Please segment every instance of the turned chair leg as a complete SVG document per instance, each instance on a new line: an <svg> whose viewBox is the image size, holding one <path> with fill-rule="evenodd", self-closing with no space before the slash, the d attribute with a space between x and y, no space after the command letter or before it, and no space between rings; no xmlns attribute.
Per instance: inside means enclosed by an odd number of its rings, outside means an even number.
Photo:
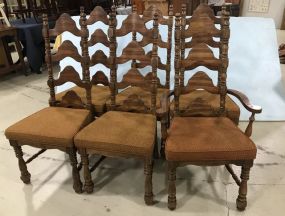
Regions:
<svg viewBox="0 0 285 216"><path fill-rule="evenodd" d="M79 194L82 193L82 183L80 177L79 171L77 166L78 164L76 155L76 151L75 147L72 147L67 150L69 155L70 161L72 168L73 186L74 191Z"/></svg>
<svg viewBox="0 0 285 216"><path fill-rule="evenodd" d="M30 180L31 174L28 172L26 164L23 158L23 154L21 146L18 145L17 141L14 141L10 140L10 144L14 149L16 156L18 159L18 163L21 174L21 180L26 184L30 184Z"/></svg>
<svg viewBox="0 0 285 216"><path fill-rule="evenodd" d="M252 167L252 164L245 164L242 166L241 175L241 183L239 189L239 194L237 199L236 202L237 209L241 211L245 210L245 209L247 205L247 197L246 199L247 193L247 182L249 179L250 168Z"/></svg>
<svg viewBox="0 0 285 216"><path fill-rule="evenodd" d="M84 189L87 193L91 193L93 192L94 184L92 180L91 173L89 169L89 163L88 154L87 154L85 149L84 149L80 151L81 159L83 168L84 176Z"/></svg>
<svg viewBox="0 0 285 216"><path fill-rule="evenodd" d="M168 119L167 119L168 117L165 118L164 116L161 120L161 145L160 154L162 158L165 158L165 145L167 134L168 123Z"/></svg>
<svg viewBox="0 0 285 216"><path fill-rule="evenodd" d="M152 160L146 160L144 164L145 183L145 193L144 198L146 206L147 205L153 205L154 203L153 198L153 194L152 187L153 189L152 182L153 164Z"/></svg>
<svg viewBox="0 0 285 216"><path fill-rule="evenodd" d="M176 178L176 167L174 163L172 162L168 162L168 207L171 211L172 210L176 209L176 182L175 184Z"/></svg>

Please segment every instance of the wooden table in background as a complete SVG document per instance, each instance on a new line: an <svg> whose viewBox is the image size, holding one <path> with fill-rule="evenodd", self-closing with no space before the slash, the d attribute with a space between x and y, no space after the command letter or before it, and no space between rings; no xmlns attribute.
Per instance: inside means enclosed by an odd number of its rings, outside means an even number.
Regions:
<svg viewBox="0 0 285 216"><path fill-rule="evenodd" d="M25 65L22 53L22 49L17 35L17 29L14 27L7 27L1 26L0 29L0 46L1 58L1 62L3 62L0 67L0 75L2 75L8 73L12 71L21 70L26 74ZM8 37L13 38L13 42L15 42L17 51L19 56L19 60L18 63L13 64L13 62L10 51L8 45L8 40L7 42Z"/></svg>

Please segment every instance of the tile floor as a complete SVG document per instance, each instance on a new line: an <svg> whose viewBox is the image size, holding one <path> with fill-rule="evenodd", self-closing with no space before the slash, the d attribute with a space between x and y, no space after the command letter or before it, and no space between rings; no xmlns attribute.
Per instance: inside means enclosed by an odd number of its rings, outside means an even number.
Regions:
<svg viewBox="0 0 285 216"><path fill-rule="evenodd" d="M178 205L176 210L172 212L167 209L167 197L165 167L165 163L161 161L156 161L153 176L155 198L157 202L153 207L146 207L143 200L144 186L143 163L134 160L114 159L107 158L92 175L95 184L94 193L90 195L85 194L79 195L73 192L70 166L66 155L56 150L49 150L28 166L32 176L32 185L25 185L20 181L17 161L13 151L4 135L5 128L26 116L42 108L47 106L48 90L46 83L47 75L45 71L42 75L33 74L27 77L17 74L12 74L0 79L0 86L0 216L59 216L68 215L72 216L111 215L137 216L142 215L211 215L224 216L228 215L259 216L283 216L285 211L285 147L284 143L285 122L256 122L252 138L258 146L258 155L250 176L248 198L248 209L244 212L238 212L235 207L235 200L237 196L238 189L224 167L200 167L190 166L178 169L177 180L177 191ZM24 150L26 158L33 154L36 150L25 146ZM243 130L246 126L246 122L239 124ZM279 33L279 41L283 38L283 32ZM284 66L282 66L284 75Z"/></svg>

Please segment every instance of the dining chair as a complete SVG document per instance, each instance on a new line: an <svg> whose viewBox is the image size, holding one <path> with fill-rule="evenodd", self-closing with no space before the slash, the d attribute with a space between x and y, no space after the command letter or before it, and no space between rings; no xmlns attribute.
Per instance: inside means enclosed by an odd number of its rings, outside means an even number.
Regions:
<svg viewBox="0 0 285 216"><path fill-rule="evenodd" d="M153 5L143 12L142 18L145 24L151 21L155 13L158 15L158 21L159 25L167 27L167 38L164 42L159 34L158 38L158 47L166 51L166 59L165 63L161 61L161 57L158 57L158 67L165 75L165 83L161 83L160 79L157 77L157 95L156 104L158 111L161 107L160 100L164 94L168 94L170 90L170 84L171 62L172 41L173 19L172 5L169 6L169 17L167 18L163 17L162 12L154 5ZM146 106L151 107L151 101L150 92L145 91L142 87L138 86L129 86L129 87L120 92L116 96L116 104L121 111L128 110L128 106L124 106L124 101L131 95L135 94L139 96L141 100L143 100ZM162 122L162 127L168 124L168 118L164 118L163 112L157 112L157 116L158 120ZM132 61L132 67L138 69L143 69L146 65L139 62L134 59ZM137 32L133 31L132 34L132 40L134 41L138 41L142 47L145 47L147 44L143 41L139 41L137 39ZM111 108L111 99L109 99L106 104L109 111ZM152 76L149 74L144 77L151 83ZM133 13L137 13L136 5L133 5ZM150 50L147 54L149 56L153 55ZM162 146L163 151L161 151L161 154L164 155L164 149ZM157 151L156 153L155 157L159 157Z"/></svg>
<svg viewBox="0 0 285 216"><path fill-rule="evenodd" d="M247 182L249 178L250 169L256 156L257 150L256 146L250 138L252 131L253 123L255 119L255 114L261 113L262 109L258 106L252 105L247 97L243 94L235 90L228 89L226 84L228 61L228 44L230 35L229 20L229 14L223 6L221 21L221 29L215 28L215 22L210 16L207 5L200 5L195 16L192 20L192 25L182 33L181 28L181 17L177 13L175 24L175 76L174 99L175 103L174 114L169 130L165 132L167 134L165 154L168 166L168 208L172 210L176 209L176 187L175 183L176 175L176 169L180 166L190 165L207 166L217 166L224 165L231 175L239 187L239 194L236 202L238 210L244 210L247 205ZM216 116L210 117L204 117L200 116L192 117L186 117L181 113L179 100L182 95L192 93L198 89L203 89L213 94L218 94L220 97L220 108ZM234 95L251 114L247 128L244 133L226 114L226 94ZM215 86L211 78L203 71L196 72L189 80L185 86L180 83L181 68L185 68L186 71L195 69L200 66L203 66L218 72L219 86ZM181 42L183 34L187 37L193 36L192 40L184 45L186 47L191 44L191 50L186 58L181 56ZM202 30L210 37L200 43L194 36ZM210 47L215 43L219 43L221 47L219 57L215 57ZM241 166L241 175L239 179L232 169L231 165ZM221 38L219 42L214 42L213 37L219 36L220 34Z"/></svg>
<svg viewBox="0 0 285 216"><path fill-rule="evenodd" d="M106 101L110 98L111 93L109 85L109 81L106 75L101 70L97 71L93 70L94 66L100 64L104 65L108 70L110 68L109 59L102 50L97 50L91 57L88 61L87 67L91 68L91 73L95 73L90 80L90 72L88 69L89 76L85 77L91 81L92 85L91 93L92 97L92 104L95 117L96 116L100 116L107 111L106 105ZM109 22L107 14L103 8L97 5L90 14L90 15L86 22L87 26L91 26L98 22L101 22L108 26ZM90 49L98 44L103 44L107 48L109 48L110 42L107 36L102 29L98 29L90 33L91 37L88 41L88 48ZM77 86L70 89L74 91L82 98L83 102L86 98L84 89ZM56 98L60 99L64 96L69 89L65 91L57 94L56 93Z"/></svg>
<svg viewBox="0 0 285 216"><path fill-rule="evenodd" d="M109 157L136 158L144 161L145 183L145 193L144 198L147 205L153 205L152 179L153 153L156 137L156 118L157 66L158 62L157 57L157 52L158 18L156 13L154 17L154 28L150 30L145 27L144 20L136 13L132 13L124 20L120 29L116 29L116 16L115 7L112 7L112 11L110 15L109 37L110 41L110 54L111 76L110 84L112 93L111 96L111 110L102 115L76 135L75 139L75 145L79 150L82 160L85 181L84 188L88 193L92 193L94 185L89 167L88 154L97 154ZM151 108L147 107L144 102L138 95L134 94L128 97L124 102L129 108L128 112L121 111L117 111L116 96L117 89L125 88L131 85L143 87L147 91L151 91ZM131 41L123 50L121 55L117 56L116 48L117 44L117 37L121 37L135 31L143 35L143 40L148 43L153 44L152 49L152 55L148 56L137 41ZM148 81L139 72L137 68L131 68L126 72L121 81L117 81L117 66L133 60L135 59L143 64L151 66L152 81L150 86Z"/></svg>
<svg viewBox="0 0 285 216"><path fill-rule="evenodd" d="M64 68L57 79L54 78L52 63L60 60L66 57L72 57L77 61L82 62L83 71L87 69L84 63L84 59L88 58L86 50L87 46L88 33L86 30L86 15L81 13L80 21L82 30L78 30L75 23L70 16L66 14L62 14L56 22L54 29L49 29L47 15L43 16L43 36L45 41L46 55L46 59L48 70L48 85L50 89L50 99L49 101L50 107L45 108L23 119L6 129L5 134L11 145L14 149L18 161L21 174L21 179L25 184L29 184L31 175L27 169L27 164L43 153L48 149L57 149L68 153L72 167L73 187L76 193L82 193L82 184L80 179L75 147L73 139L76 134L93 120L90 110L91 104L90 92L91 86L90 82L86 79L82 80L79 76L78 72L71 66ZM50 42L50 37L55 37L65 31L67 31L82 39L82 56L78 54L78 50L74 46L71 41L64 41L55 55L51 55ZM86 90L87 104L83 103L80 97L73 91L68 91L61 101L56 100L55 95L55 87L65 84L67 82L71 82ZM25 161L23 157L22 146L26 145L42 149L37 153Z"/></svg>

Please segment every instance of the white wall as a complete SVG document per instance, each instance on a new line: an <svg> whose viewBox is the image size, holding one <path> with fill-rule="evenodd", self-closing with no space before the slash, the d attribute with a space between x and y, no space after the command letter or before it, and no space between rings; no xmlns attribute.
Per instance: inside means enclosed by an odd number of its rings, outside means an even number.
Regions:
<svg viewBox="0 0 285 216"><path fill-rule="evenodd" d="M271 0L270 3L270 7L268 12L266 13L262 13L248 12L249 0L244 0L243 8L242 12L242 16L247 16L262 17L266 17L273 18L275 21L276 28L280 28L282 20L284 8L285 8L285 0Z"/></svg>

